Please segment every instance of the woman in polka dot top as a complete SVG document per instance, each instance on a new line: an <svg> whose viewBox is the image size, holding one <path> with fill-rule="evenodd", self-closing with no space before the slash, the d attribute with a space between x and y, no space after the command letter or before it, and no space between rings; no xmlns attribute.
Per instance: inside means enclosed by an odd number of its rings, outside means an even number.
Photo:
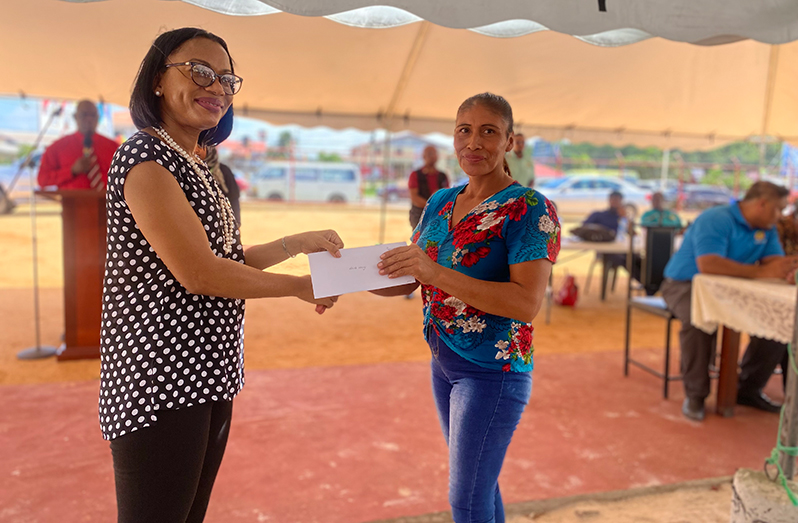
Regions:
<svg viewBox="0 0 798 523"><path fill-rule="evenodd" d="M198 146L219 144L232 130L232 101L243 80L236 76L225 41L201 29L185 28L163 33L153 43L141 65L131 98L131 116L140 130L117 150L110 170L107 197L107 252L101 336L101 380L99 414L103 436L111 442L120 522L202 522L226 444L232 412L232 401L244 385L242 336L245 298L294 296L315 305L319 314L334 305L335 299L314 300L310 277L270 274L263 270L299 253L326 251L337 257L343 245L335 231L307 232L244 249L229 203L205 165L194 154Z"/></svg>

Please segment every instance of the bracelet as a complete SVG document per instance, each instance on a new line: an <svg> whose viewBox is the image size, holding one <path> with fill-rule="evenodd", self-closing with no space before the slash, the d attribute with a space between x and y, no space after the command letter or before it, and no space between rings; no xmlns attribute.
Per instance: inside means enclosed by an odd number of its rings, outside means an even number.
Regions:
<svg viewBox="0 0 798 523"><path fill-rule="evenodd" d="M292 254L291 254L287 248L285 241L285 237L283 237L282 240L282 246L286 254L291 258L295 258L297 256Z"/></svg>

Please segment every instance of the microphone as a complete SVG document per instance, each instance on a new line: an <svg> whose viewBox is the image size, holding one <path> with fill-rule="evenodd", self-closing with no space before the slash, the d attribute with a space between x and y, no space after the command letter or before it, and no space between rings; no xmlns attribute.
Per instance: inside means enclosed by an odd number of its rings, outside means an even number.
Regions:
<svg viewBox="0 0 798 523"><path fill-rule="evenodd" d="M88 157L91 155L93 148L93 133L94 132L90 131L84 134L83 146L83 152L84 156Z"/></svg>

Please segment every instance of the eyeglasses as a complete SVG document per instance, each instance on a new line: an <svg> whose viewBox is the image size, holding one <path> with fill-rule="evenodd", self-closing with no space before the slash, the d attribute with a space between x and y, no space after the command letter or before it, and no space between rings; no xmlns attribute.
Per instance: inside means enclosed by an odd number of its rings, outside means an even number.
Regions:
<svg viewBox="0 0 798 523"><path fill-rule="evenodd" d="M242 77L229 73L218 75L213 69L206 65L196 62L189 62L165 64L165 68L181 66L189 66L190 76L194 83L201 87L210 87L218 78L223 90L226 95L234 95L239 92L243 81Z"/></svg>

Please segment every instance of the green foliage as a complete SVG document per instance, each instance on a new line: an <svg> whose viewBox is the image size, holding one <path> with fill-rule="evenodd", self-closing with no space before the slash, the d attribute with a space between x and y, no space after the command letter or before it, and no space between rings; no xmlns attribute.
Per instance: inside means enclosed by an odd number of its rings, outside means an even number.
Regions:
<svg viewBox="0 0 798 523"><path fill-rule="evenodd" d="M287 151L279 150L275 150L269 149L266 154L267 158L272 159L276 159L285 160L289 159L289 155Z"/></svg>
<svg viewBox="0 0 798 523"><path fill-rule="evenodd" d="M33 145L29 144L23 144L19 146L18 153L18 160L22 160L27 157L27 156L33 149Z"/></svg>
<svg viewBox="0 0 798 523"><path fill-rule="evenodd" d="M717 166L709 169L701 181L702 185L717 186L724 186L729 189L734 189L735 180L735 176L734 172L725 172ZM740 173L739 180L739 188L741 192L746 191L753 183L753 181L742 173Z"/></svg>
<svg viewBox="0 0 798 523"><path fill-rule="evenodd" d="M641 179L655 179L661 176L662 149L654 147L641 148L636 146L627 146L620 148L604 145L595 145L588 143L562 144L560 150L567 169L573 169L593 167L595 160L607 160L616 161L617 157L616 152L620 152L627 163L648 163L651 165L636 165L631 167L638 172ZM745 141L731 143L719 148L707 151L686 152L678 150L671 150L670 177L675 178L678 165L675 161L674 157L677 152L687 164L693 163L731 165L736 161L746 165L758 165L760 161L760 144L752 142ZM767 143L764 148L763 165L777 165L780 160L782 142ZM715 174L713 179L720 183L730 177L733 186L733 171L725 174ZM743 175L741 179L741 187L747 177Z"/></svg>
<svg viewBox="0 0 798 523"><path fill-rule="evenodd" d="M337 153L327 153L322 151L318 153L318 162L343 162L343 158Z"/></svg>
<svg viewBox="0 0 798 523"><path fill-rule="evenodd" d="M707 151L701 151L685 153L681 153L683 158L687 162L720 163L732 163L732 159L735 158L742 164L756 165L760 162L760 148L759 144L748 142L734 142L718 149ZM764 158L764 164L767 165L779 160L781 152L782 144L779 142L766 144Z"/></svg>
<svg viewBox="0 0 798 523"><path fill-rule="evenodd" d="M284 131L280 133L278 140L278 146L282 148L289 147L293 141L293 137L290 131Z"/></svg>
<svg viewBox="0 0 798 523"><path fill-rule="evenodd" d="M657 162L661 161L663 151L655 147L642 148L635 146L626 146L618 149L608 145L599 146L587 143L563 144L561 148L562 158L577 159L588 157L598 159L616 159L616 151L620 152L626 161L644 161ZM754 165L759 163L760 148L759 144L750 142L734 142L714 150L689 152L673 150L671 154L678 152L686 162L730 164L735 157L740 163ZM782 144L778 142L766 144L765 148L764 163L769 164L780 157Z"/></svg>

